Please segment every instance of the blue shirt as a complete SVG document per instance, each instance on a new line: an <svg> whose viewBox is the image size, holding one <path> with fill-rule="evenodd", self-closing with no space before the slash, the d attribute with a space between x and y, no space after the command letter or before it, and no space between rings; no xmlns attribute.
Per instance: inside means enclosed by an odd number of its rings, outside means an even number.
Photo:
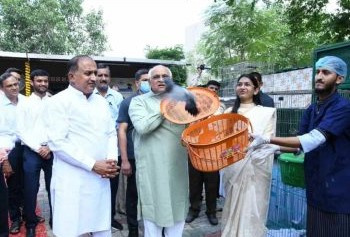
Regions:
<svg viewBox="0 0 350 237"><path fill-rule="evenodd" d="M132 132L134 128L133 124L132 123L128 112L129 108L132 98L138 95L139 94L133 94L133 95L123 100L120 106L119 115L117 121L119 123L126 123L128 124L127 131L127 151L128 159L135 159L133 142L132 139Z"/></svg>
<svg viewBox="0 0 350 237"><path fill-rule="evenodd" d="M350 214L350 101L342 97L336 92L325 101L312 104L305 112L301 121L300 134L304 134L309 132L313 129L317 128L327 134L326 142L321 145L317 148L305 154L305 160L304 165L305 169L306 191L308 204L324 211L336 213Z"/></svg>
<svg viewBox="0 0 350 237"><path fill-rule="evenodd" d="M109 105L110 110L112 115L113 121L115 121L116 125L116 129L118 126L117 121L120 105L124 98L123 97L120 93L110 88L108 88L107 92L104 97L107 101ZM95 91L94 93L101 95L95 87Z"/></svg>

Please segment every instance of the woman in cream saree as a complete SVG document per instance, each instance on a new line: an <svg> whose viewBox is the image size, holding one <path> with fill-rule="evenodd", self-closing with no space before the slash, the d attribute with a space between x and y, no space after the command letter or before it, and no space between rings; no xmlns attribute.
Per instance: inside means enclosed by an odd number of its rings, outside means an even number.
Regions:
<svg viewBox="0 0 350 237"><path fill-rule="evenodd" d="M267 228L265 227L269 203L271 180L273 161L273 154L276 150L276 146L267 145L263 145L256 149L248 151L245 158L223 169L223 186L226 194L222 217L222 237L262 237L266 235ZM260 102L257 94L259 89L256 79L249 75L243 75L239 77L236 88L237 99L233 108L228 112L236 112L250 119L254 133L264 135L270 136L274 135L276 126L276 109L259 106Z"/></svg>

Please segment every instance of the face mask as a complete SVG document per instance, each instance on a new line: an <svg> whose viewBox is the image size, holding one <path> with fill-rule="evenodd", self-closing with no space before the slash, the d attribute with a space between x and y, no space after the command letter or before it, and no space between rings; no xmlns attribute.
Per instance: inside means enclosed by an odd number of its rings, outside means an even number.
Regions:
<svg viewBox="0 0 350 237"><path fill-rule="evenodd" d="M140 91L143 93L146 93L150 91L150 86L148 81L141 81L140 87Z"/></svg>

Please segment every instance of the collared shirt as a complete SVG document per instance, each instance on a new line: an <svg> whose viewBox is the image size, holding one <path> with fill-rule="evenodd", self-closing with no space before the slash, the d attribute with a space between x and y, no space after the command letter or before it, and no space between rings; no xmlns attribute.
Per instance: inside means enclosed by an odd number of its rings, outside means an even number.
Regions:
<svg viewBox="0 0 350 237"><path fill-rule="evenodd" d="M301 135L309 132L314 129L327 133L327 140L317 148L305 154L305 159L304 163L305 171L306 191L308 204L324 211L336 213L350 214L350 137L350 101L342 97L337 92L321 103L314 103L306 110L301 121L300 132Z"/></svg>
<svg viewBox="0 0 350 237"><path fill-rule="evenodd" d="M108 102L110 110L112 115L113 121L115 121L115 125L116 129L118 127L117 122L119 111L120 105L124 98L123 97L120 93L110 88L108 88L107 92L104 97ZM95 89L94 93L101 95L96 88Z"/></svg>
<svg viewBox="0 0 350 237"><path fill-rule="evenodd" d="M42 144L47 143L47 137L43 119L45 119L45 115L43 114L43 110L49 98L48 94L42 98L41 98L33 92L29 98L24 102L19 104L17 110L17 134L22 143L28 146L34 151L38 152Z"/></svg>
<svg viewBox="0 0 350 237"><path fill-rule="evenodd" d="M126 138L127 136L127 151L128 159L134 159L134 147L132 137L132 133L134 129L134 127L132 123L128 112L132 98L136 96L140 95L140 93L136 93L131 96L123 100L120 106L120 109L118 118L117 122L120 123L126 123L128 124Z"/></svg>
<svg viewBox="0 0 350 237"><path fill-rule="evenodd" d="M0 94L0 147L12 149L15 145L16 139L17 141L16 130L16 113L17 105L19 104L23 102L26 98L23 95L19 94L18 97L18 102L16 106L10 101L4 93Z"/></svg>

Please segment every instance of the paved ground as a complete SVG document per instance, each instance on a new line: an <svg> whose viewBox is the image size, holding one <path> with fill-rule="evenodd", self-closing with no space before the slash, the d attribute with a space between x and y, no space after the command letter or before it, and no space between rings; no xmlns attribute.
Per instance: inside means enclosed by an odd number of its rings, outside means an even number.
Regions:
<svg viewBox="0 0 350 237"><path fill-rule="evenodd" d="M273 170L272 185L269 212L267 223L269 230L267 234L268 237L305 237L306 215L306 206L305 189L304 189L283 184L280 173L279 167L276 161ZM194 222L185 225L183 237L220 237L220 224L221 212L217 213L219 221L219 225L215 226L211 226L208 221L205 214L205 208L203 207L199 217ZM42 225L37 227L37 237L54 237L48 224L49 212L47 197L44 187L43 179L41 179L41 184L38 197L38 201L41 213L46 219L46 228ZM128 233L125 215L117 214L117 218L124 226L124 231L113 230L113 237L127 237ZM14 235L10 237L24 237L26 233L23 226L21 234ZM222 200L218 200L218 208L223 206ZM140 237L143 237L142 230L142 223L140 223Z"/></svg>
<svg viewBox="0 0 350 237"><path fill-rule="evenodd" d="M199 217L191 223L185 225L185 229L182 237L220 237L220 224L221 212L216 213L219 220L219 225L215 226L210 225L205 214L205 204L200 213ZM38 203L41 210L42 215L46 218L46 225L47 233L48 237L54 237L50 228L48 224L49 214L49 209L45 187L43 182L43 178L41 178L41 183L39 192L38 197ZM126 219L125 215L117 214L116 218L119 222L123 224L124 230L121 231L117 230L112 230L112 237L127 237L128 233ZM218 199L218 208L221 208L223 205L223 201ZM140 237L143 237L142 223L140 223Z"/></svg>

